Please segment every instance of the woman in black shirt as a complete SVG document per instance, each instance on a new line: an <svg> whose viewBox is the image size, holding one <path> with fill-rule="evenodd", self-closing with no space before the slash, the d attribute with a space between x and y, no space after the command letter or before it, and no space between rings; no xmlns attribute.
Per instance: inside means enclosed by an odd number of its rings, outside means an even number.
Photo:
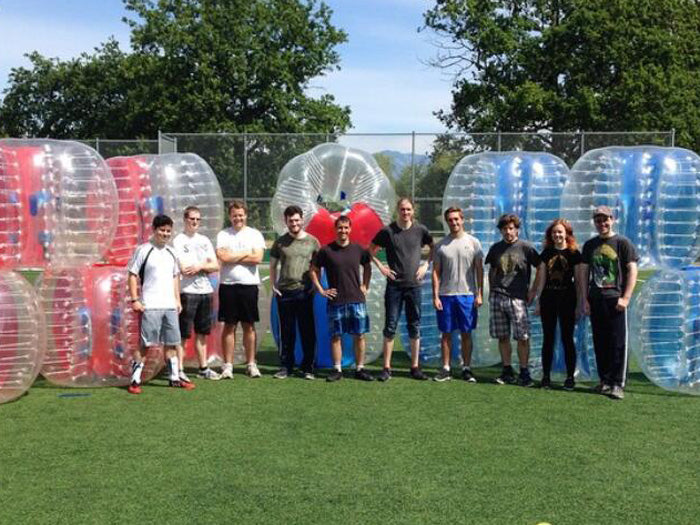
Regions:
<svg viewBox="0 0 700 525"><path fill-rule="evenodd" d="M574 341L574 333L577 301L576 284L579 278L577 267L583 260L577 245L570 223L563 219L556 219L548 227L545 234L544 248L540 256L544 267L545 281L536 311L541 317L543 332L543 339L541 355L542 359L543 375L540 385L543 388L551 388L551 371L554 353L556 325L558 320L563 345L567 376L564 385L564 390L573 390L575 384L574 377L576 362L576 353Z"/></svg>

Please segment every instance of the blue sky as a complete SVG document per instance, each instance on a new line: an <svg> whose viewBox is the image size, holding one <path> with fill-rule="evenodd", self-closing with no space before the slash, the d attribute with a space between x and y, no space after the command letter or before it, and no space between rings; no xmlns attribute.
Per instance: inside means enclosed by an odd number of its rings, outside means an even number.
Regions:
<svg viewBox="0 0 700 525"><path fill-rule="evenodd" d="M337 48L341 55L341 70L313 80L309 90L312 95L333 94L339 103L351 107L354 133L373 133L440 132L445 128L432 114L437 109L450 107L450 78L440 71L424 64L436 53L427 32L418 33L417 29L422 23L422 14L432 3L428 0L325 0L334 12L333 23L348 32L349 42ZM88 52L112 35L120 42L123 49L128 49L129 28L120 20L126 13L120 0L0 0L0 89L6 87L10 68L29 64L22 54L35 50L47 56L65 59L73 57L84 51Z"/></svg>

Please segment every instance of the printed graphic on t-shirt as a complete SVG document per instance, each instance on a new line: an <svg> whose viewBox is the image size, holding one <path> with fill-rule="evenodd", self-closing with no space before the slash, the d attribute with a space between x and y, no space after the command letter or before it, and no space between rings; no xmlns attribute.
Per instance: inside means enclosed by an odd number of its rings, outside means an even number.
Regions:
<svg viewBox="0 0 700 525"><path fill-rule="evenodd" d="M512 283L516 276L520 267L524 264L521 251L508 251L500 257L499 264L499 268L503 276L501 280L502 286L506 288Z"/></svg>
<svg viewBox="0 0 700 525"><path fill-rule="evenodd" d="M592 258L592 272L595 285L600 288L615 288L618 276L618 256L614 249L607 244L603 244L594 251Z"/></svg>
<svg viewBox="0 0 700 525"><path fill-rule="evenodd" d="M547 282L550 287L556 289L565 288L566 286L565 278L569 269L569 264L567 258L561 254L556 254L547 261Z"/></svg>

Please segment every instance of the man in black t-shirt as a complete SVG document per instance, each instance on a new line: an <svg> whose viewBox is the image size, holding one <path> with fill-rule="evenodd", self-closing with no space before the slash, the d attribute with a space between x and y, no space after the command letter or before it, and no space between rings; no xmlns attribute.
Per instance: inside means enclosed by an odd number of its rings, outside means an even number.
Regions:
<svg viewBox="0 0 700 525"><path fill-rule="evenodd" d="M583 249L582 275L587 276L581 283L579 293L582 303L579 308L590 317L596 361L600 383L594 388L598 392L610 396L614 399L623 399L627 368L627 309L636 283L638 256L634 245L626 238L613 232L614 217L611 210L606 206L599 206L593 213L594 225L599 234L585 243Z"/></svg>
<svg viewBox="0 0 700 525"><path fill-rule="evenodd" d="M499 219L497 226L501 233L503 239L491 246L484 263L490 265L489 274L489 309L490 315L489 330L491 337L497 338L503 366L502 373L495 381L499 384L511 384L516 382L511 364L512 350L510 340L511 335L517 342L517 350L520 367L520 373L517 381L521 386L530 387L534 385L528 369L529 349L529 318L527 308L534 298L544 276L541 268L539 255L532 245L518 238L520 222L519 216L512 214L504 214ZM535 283L530 288L531 267L537 268Z"/></svg>
<svg viewBox="0 0 700 525"><path fill-rule="evenodd" d="M411 377L418 380L428 379L419 367L421 301L421 283L428 268L428 261L421 263L421 253L423 246L429 246L432 252L433 238L425 226L413 220L414 208L410 198L400 198L397 205L398 219L380 230L374 238L370 246L372 258L379 271L388 279L385 294L385 319L383 349L384 362L382 371L378 379L385 382L391 378L391 359L396 331L402 308L405 304L406 317L411 349ZM385 249L388 263L386 266L375 256L381 248Z"/></svg>
<svg viewBox="0 0 700 525"><path fill-rule="evenodd" d="M341 216L335 221L336 241L320 249L316 256L312 265L311 279L318 292L329 300L327 308L329 330L331 337L331 351L334 368L333 372L327 377L327 381L336 381L342 378L342 370L341 366L342 354L341 338L343 334L353 334L356 363L355 379L372 382L375 378L364 369L365 347L364 334L369 331L369 319L365 303L371 276L371 259L368 251L357 244L350 242L351 220L346 216ZM320 279L321 268L325 268L328 282L328 288L323 288ZM363 269L361 281L359 269L361 265Z"/></svg>

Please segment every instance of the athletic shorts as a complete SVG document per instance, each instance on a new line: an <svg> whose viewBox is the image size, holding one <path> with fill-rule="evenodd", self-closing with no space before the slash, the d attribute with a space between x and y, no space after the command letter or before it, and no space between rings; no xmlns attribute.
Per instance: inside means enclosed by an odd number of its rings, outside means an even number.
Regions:
<svg viewBox="0 0 700 525"><path fill-rule="evenodd" d="M525 340L529 339L529 317L526 303L523 299L512 298L499 293L491 293L489 298L490 312L490 319L489 328L490 336L494 338L505 338L510 336L512 326L512 335L514 340Z"/></svg>
<svg viewBox="0 0 700 525"><path fill-rule="evenodd" d="M179 316L179 325L181 337L184 341L190 338L192 325L196 334L207 335L211 333L212 319L212 294L191 294L185 293L180 295L182 310Z"/></svg>
<svg viewBox="0 0 700 525"><path fill-rule="evenodd" d="M141 313L140 326L140 334L142 347L157 346L161 344L168 346L172 346L179 345L181 341L178 319L178 315L176 309L148 309Z"/></svg>
<svg viewBox="0 0 700 525"><path fill-rule="evenodd" d="M450 333L457 331L464 333L469 333L475 329L477 324L477 309L474 302L474 295L441 295L440 300L442 304L442 310L436 310L438 327L441 333Z"/></svg>
<svg viewBox="0 0 700 525"><path fill-rule="evenodd" d="M327 308L329 331L331 337L346 334L359 335L369 332L369 318L367 312L365 303L350 303L335 305L329 302Z"/></svg>
<svg viewBox="0 0 700 525"><path fill-rule="evenodd" d="M218 321L228 324L245 323L255 323L259 321L258 300L258 285L228 284L221 284L219 287L219 300Z"/></svg>

